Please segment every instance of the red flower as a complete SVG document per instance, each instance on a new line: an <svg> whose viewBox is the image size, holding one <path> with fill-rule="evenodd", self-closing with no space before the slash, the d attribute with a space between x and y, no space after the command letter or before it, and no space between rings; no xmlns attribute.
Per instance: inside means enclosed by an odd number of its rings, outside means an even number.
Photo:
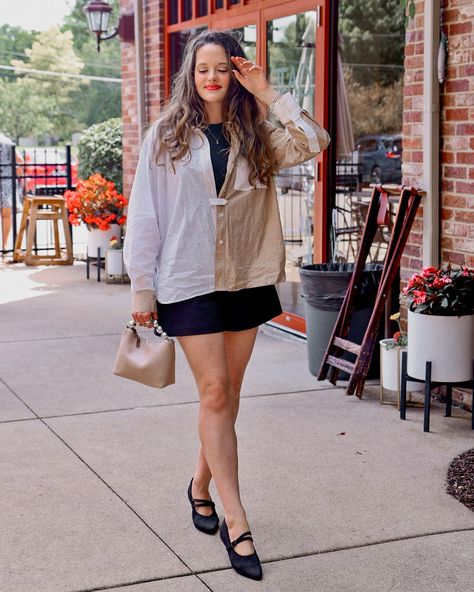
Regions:
<svg viewBox="0 0 474 592"><path fill-rule="evenodd" d="M126 220L123 210L129 201L116 191L114 183L106 179L97 173L92 175L86 180L78 180L77 187L75 191L66 190L65 195L66 205L71 214L69 218L70 222L75 225L79 225L81 222L86 224L90 227L106 230L110 228L110 223L124 224Z"/></svg>

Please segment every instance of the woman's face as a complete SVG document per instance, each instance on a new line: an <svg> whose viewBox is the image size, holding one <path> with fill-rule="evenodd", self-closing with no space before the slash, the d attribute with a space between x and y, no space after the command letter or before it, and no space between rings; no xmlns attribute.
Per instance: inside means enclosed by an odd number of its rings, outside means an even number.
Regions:
<svg viewBox="0 0 474 592"><path fill-rule="evenodd" d="M196 64L194 74L195 85L198 93L205 103L216 104L222 103L226 95L230 83L231 73L226 53L222 46L215 44L207 44L200 47L196 53Z"/></svg>

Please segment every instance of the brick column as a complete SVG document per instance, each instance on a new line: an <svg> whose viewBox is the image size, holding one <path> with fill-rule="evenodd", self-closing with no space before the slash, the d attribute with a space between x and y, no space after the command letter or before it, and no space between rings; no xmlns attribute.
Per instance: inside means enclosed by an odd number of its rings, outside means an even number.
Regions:
<svg viewBox="0 0 474 592"><path fill-rule="evenodd" d="M441 226L440 231L441 261L474 267L474 122L474 38L473 30L474 8L472 0L444 0L442 8L442 18L444 29L448 36L449 51L446 83L441 86L441 107L440 180ZM422 133L423 101L423 52L424 0L416 0L416 19L410 22L407 29L405 60L403 132L403 183L416 186L422 185L423 140ZM402 286L411 275L422 267L422 209L416 220L401 262ZM472 397L467 391L459 390L454 393L454 398L472 409Z"/></svg>
<svg viewBox="0 0 474 592"><path fill-rule="evenodd" d="M165 79L164 62L164 0L142 0L144 5L143 14L143 30L145 73L145 98L148 123L154 122L159 113L159 108L164 99L164 83ZM124 194L129 196L139 152L139 142L137 116L137 91L135 47L135 43L121 43L122 61L122 108L123 130L123 160ZM133 4L128 0L121 0L121 9L129 11L133 8Z"/></svg>

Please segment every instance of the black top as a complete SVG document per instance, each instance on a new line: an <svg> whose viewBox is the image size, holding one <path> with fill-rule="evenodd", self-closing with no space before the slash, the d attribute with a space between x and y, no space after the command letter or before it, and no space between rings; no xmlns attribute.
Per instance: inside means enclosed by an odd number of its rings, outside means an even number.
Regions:
<svg viewBox="0 0 474 592"><path fill-rule="evenodd" d="M209 141L211 158L217 194L218 195L224 182L227 168L229 149L229 143L223 133L223 123L219 123L215 124L208 124L208 127L203 130Z"/></svg>

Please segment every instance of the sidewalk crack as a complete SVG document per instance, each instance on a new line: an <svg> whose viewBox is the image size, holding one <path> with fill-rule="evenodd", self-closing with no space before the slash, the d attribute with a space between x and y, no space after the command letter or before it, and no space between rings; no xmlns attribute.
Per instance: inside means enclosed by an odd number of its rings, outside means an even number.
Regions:
<svg viewBox="0 0 474 592"><path fill-rule="evenodd" d="M145 520L112 486L107 483L104 478L87 463L59 434L25 402L14 391L1 377L0 382L31 411L40 422L59 440L71 451L73 455L89 469L115 496L120 499L123 504L141 521L143 525L151 531L155 536L182 564L190 573L185 575L195 575L200 579L180 556L174 550ZM95 588L89 590L103 590L108 588L101 587L103 588ZM212 592L212 590L203 581L202 583Z"/></svg>

